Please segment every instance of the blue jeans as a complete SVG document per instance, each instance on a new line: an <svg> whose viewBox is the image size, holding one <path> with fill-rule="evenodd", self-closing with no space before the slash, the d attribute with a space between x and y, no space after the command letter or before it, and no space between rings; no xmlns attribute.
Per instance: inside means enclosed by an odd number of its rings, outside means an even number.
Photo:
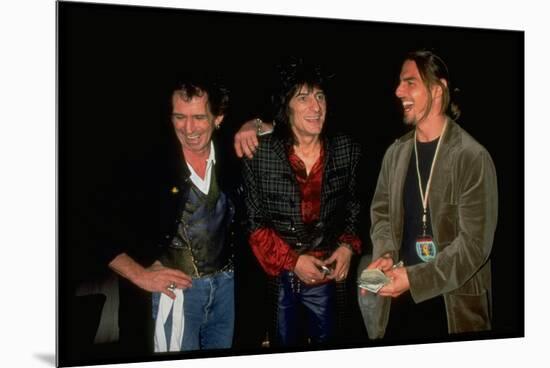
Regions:
<svg viewBox="0 0 550 368"><path fill-rule="evenodd" d="M335 323L335 283L331 282L315 286L308 286L301 282L293 273L284 271L280 277L277 311L277 327L278 343L283 346L299 345L304 338L308 338L312 344L327 343L334 337ZM306 319L301 318L304 311Z"/></svg>
<svg viewBox="0 0 550 368"><path fill-rule="evenodd" d="M184 319L185 323L181 351L205 349L213 349L230 348L232 344L234 327L234 272L221 272L210 276L192 279L192 287L184 291ZM153 319L156 319L160 297L160 293L154 292L153 296L152 309ZM171 333L172 310L170 314L165 325L165 333L168 340Z"/></svg>

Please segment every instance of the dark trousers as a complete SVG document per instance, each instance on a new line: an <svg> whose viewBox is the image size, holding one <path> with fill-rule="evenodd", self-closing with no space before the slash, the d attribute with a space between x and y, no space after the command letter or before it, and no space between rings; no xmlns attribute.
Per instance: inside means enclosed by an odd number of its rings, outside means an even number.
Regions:
<svg viewBox="0 0 550 368"><path fill-rule="evenodd" d="M444 301L442 295L417 304L413 300L409 291L397 298L392 300L388 325L386 329L385 339L406 342L411 341L432 340L436 340L444 338L448 336L447 325L447 321Z"/></svg>
<svg viewBox="0 0 550 368"><path fill-rule="evenodd" d="M291 272L283 272L280 277L277 310L277 333L279 346L293 346L305 343L319 344L331 342L334 336L335 326L335 282L330 282L316 286L309 286L299 281L298 277Z"/></svg>

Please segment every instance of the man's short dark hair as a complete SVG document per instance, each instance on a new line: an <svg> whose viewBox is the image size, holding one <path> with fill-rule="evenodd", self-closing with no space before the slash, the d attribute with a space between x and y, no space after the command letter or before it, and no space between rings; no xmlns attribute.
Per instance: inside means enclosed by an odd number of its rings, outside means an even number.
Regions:
<svg viewBox="0 0 550 368"><path fill-rule="evenodd" d="M215 116L224 115L227 110L229 103L229 90L215 77L206 76L199 73L180 77L173 89L173 94L176 94L185 101L189 101L194 97L201 97L206 93L208 97L208 106L211 113Z"/></svg>

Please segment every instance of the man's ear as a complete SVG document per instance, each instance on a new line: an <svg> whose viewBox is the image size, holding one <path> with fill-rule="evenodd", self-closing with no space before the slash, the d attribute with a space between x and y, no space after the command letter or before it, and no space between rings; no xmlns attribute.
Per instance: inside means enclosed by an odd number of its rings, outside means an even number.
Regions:
<svg viewBox="0 0 550 368"><path fill-rule="evenodd" d="M435 85L434 85L432 89L433 97L441 97L443 94L443 88L441 85L437 84ZM447 82L447 80L443 78L440 78L440 81L442 85L446 88L448 87Z"/></svg>

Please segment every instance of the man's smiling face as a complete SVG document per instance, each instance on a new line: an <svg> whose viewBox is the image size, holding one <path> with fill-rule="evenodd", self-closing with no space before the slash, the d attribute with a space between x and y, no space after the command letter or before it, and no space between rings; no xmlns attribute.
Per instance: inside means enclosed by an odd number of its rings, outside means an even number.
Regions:
<svg viewBox="0 0 550 368"><path fill-rule="evenodd" d="M415 125L427 117L430 111L427 111L429 98L430 98L428 89L424 84L416 64L413 60L406 60L401 69L399 85L396 89L395 93L402 103L403 111L403 119L406 124Z"/></svg>
<svg viewBox="0 0 550 368"><path fill-rule="evenodd" d="M312 87L303 85L298 88L297 92L288 103L289 115L289 120L291 128L294 134L299 137L320 135L325 121L326 113L326 98L324 93L319 87Z"/></svg>
<svg viewBox="0 0 550 368"><path fill-rule="evenodd" d="M209 150L209 146L213 132L217 124L220 124L224 116L214 117L208 106L208 96L205 92L202 96L195 96L190 99L184 99L179 93L174 93L172 100L172 121L176 135L182 146L183 150L198 153L204 152Z"/></svg>

